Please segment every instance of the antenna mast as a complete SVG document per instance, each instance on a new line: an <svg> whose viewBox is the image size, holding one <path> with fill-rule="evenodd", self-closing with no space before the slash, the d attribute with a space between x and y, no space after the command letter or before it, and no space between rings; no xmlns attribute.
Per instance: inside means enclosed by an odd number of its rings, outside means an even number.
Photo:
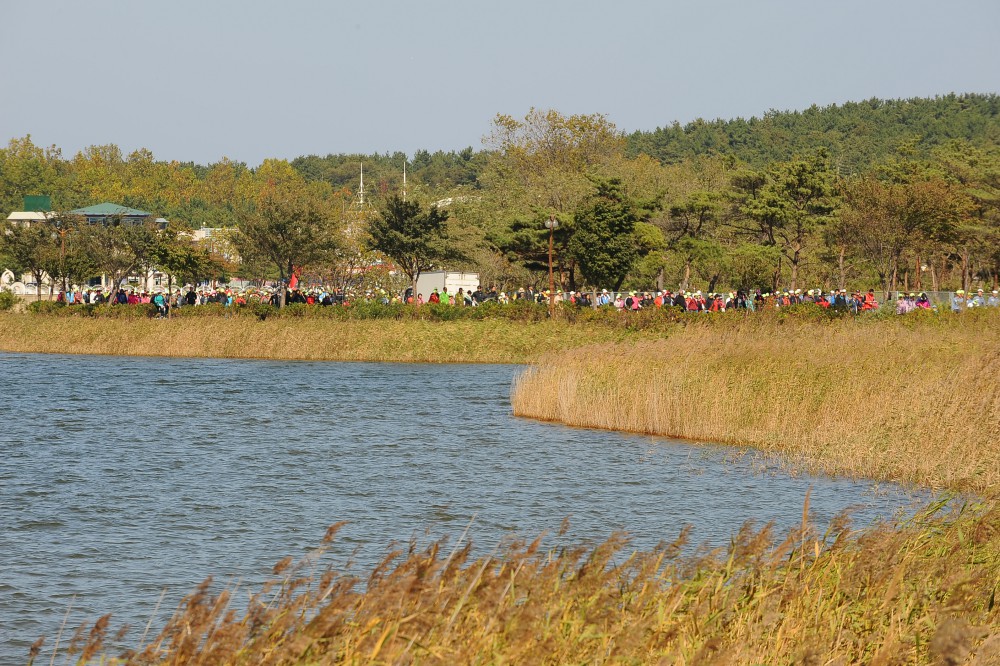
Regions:
<svg viewBox="0 0 1000 666"><path fill-rule="evenodd" d="M378 213L372 204L370 199L366 199L363 175L363 164L362 162L359 186L351 203L345 211L345 233L348 237L352 237L367 228L368 221L373 217L378 215Z"/></svg>
<svg viewBox="0 0 1000 666"><path fill-rule="evenodd" d="M361 164L360 179L360 183L358 193L358 199L359 203L363 208L364 204L364 193L363 166L363 161Z"/></svg>

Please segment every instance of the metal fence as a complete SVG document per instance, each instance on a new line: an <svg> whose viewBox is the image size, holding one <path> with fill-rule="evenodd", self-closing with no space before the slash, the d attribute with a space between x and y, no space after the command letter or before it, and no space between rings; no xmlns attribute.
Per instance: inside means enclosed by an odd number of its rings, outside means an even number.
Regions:
<svg viewBox="0 0 1000 666"><path fill-rule="evenodd" d="M926 294L931 303L940 307L950 307L953 298L956 292L952 291L938 291L914 290L909 292L900 291L894 292L889 292L891 297L890 302L894 302L898 297L899 294L907 295L910 293L918 295L921 294ZM977 295L978 288L970 290L966 293L966 297L970 298ZM991 291L984 288L984 298L988 298L992 295Z"/></svg>

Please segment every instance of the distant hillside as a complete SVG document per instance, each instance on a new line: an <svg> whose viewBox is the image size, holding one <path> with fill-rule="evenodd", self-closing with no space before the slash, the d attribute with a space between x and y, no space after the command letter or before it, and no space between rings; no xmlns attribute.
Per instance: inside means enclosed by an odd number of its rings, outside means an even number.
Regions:
<svg viewBox="0 0 1000 666"><path fill-rule="evenodd" d="M336 188L346 188L353 191L358 187L363 164L366 189L370 192L383 193L390 191L398 191L402 186L402 169L405 162L411 185L418 182L437 192L445 192L457 186L472 186L476 184L478 172L482 165L484 154L475 152L470 147L460 151L438 152L431 153L425 150L419 150L409 159L404 153L363 155L357 154L330 154L324 157L312 155L298 157L291 161L292 166L308 180L326 181Z"/></svg>
<svg viewBox="0 0 1000 666"><path fill-rule="evenodd" d="M628 136L628 152L631 157L643 152L665 163L674 163L694 156L710 154L732 155L755 166L782 160L826 146L844 172L860 171L881 160L905 142L914 142L917 150L922 151L955 139L964 139L976 144L1000 144L1000 96L993 94L951 94L932 98L918 98L902 100L870 100L823 107L813 106L804 111L772 111L759 118L705 121L700 119L682 126L678 123L646 132L638 131Z"/></svg>
<svg viewBox="0 0 1000 666"><path fill-rule="evenodd" d="M650 131L639 131L627 136L626 153L631 157L645 153L668 165L701 155L731 155L756 167L808 153L820 147L827 148L843 174L862 172L892 155L904 144L912 144L919 154L952 140L963 139L977 145L1000 145L1000 94L952 94L938 97L901 100L870 100L823 107L813 106L803 111L770 111L761 118L704 121L700 119L682 126L678 123ZM320 180L352 191L357 187L363 162L366 188L373 192L398 191L402 185L402 168L405 160L410 181L442 194L457 186L480 187L479 177L487 159L487 153L470 148L460 151L418 151L408 159L401 151L393 154L302 156L292 161L292 166L308 180Z"/></svg>

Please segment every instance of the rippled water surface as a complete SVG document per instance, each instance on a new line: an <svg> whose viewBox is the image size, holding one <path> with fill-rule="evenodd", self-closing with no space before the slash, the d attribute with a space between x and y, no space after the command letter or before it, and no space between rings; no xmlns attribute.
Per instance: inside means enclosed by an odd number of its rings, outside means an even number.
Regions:
<svg viewBox="0 0 1000 666"><path fill-rule="evenodd" d="M813 519L822 525L845 507L861 505L856 524L887 516L914 501L906 492L884 486L874 493L866 483L757 473L749 460L730 461L732 449L544 424L510 417L509 391L518 368L510 366L360 364L25 355L0 353L0 378L6 407L0 431L0 663L22 663L32 640L45 633L50 647L68 608L70 628L112 611L115 625L127 622L135 628L124 641L137 640L163 589L167 591L159 619L207 575L251 585L264 579L273 564L286 555L300 556L319 543L327 526L343 518L350 521L336 542L334 555L369 568L393 540L458 538L472 519L469 535L480 551L489 551L512 532L524 537L557 531L564 517L571 517L570 541L596 543L615 530L628 530L639 548L674 538L685 524L692 524L694 541L723 545L745 520L774 521L783 529L800 522L804 496L811 486Z"/></svg>

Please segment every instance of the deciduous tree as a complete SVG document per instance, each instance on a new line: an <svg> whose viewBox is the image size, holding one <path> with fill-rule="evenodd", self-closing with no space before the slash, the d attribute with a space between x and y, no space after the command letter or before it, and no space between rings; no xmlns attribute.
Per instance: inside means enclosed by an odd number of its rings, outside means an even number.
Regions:
<svg viewBox="0 0 1000 666"><path fill-rule="evenodd" d="M115 217L107 219L103 222L88 225L81 230L81 240L86 249L87 254L92 258L98 272L103 273L111 282L111 293L115 294L129 276L149 265L157 238L158 229L153 222L136 223Z"/></svg>
<svg viewBox="0 0 1000 666"><path fill-rule="evenodd" d="M294 271L331 262L341 241L341 231L329 202L323 198L317 188L306 184L286 162L266 161L256 175L261 181L260 188L252 200L244 202L239 231L233 239L239 253L264 257L274 266L282 283L290 279ZM281 305L284 305L284 288L281 292Z"/></svg>
<svg viewBox="0 0 1000 666"><path fill-rule="evenodd" d="M445 236L448 213L433 205L424 211L418 202L411 200L404 201L400 195L392 195L385 202L380 215L373 218L369 224L370 247L388 256L408 278L416 296L416 283L421 273L429 269L433 263L447 257L450 253Z"/></svg>
<svg viewBox="0 0 1000 666"><path fill-rule="evenodd" d="M34 222L30 224L20 224L4 221L0 235L0 255L5 256L10 263L10 268L16 273L30 273L36 284L36 298L40 301L42 283L46 274L46 268L52 265L53 256L58 254L58 245L51 227L44 222Z"/></svg>
<svg viewBox="0 0 1000 666"><path fill-rule="evenodd" d="M957 186L938 176L925 175L908 182L882 181L873 174L849 182L845 188L845 204L843 212L843 225L853 247L860 259L872 267L878 275L884 291L894 291L904 255L928 244L940 245L958 240L963 222L968 220L973 208L971 199Z"/></svg>
<svg viewBox="0 0 1000 666"><path fill-rule="evenodd" d="M492 131L484 141L492 152L484 179L495 199L495 205L521 213L534 209L560 214L573 213L592 188L587 175L594 175L599 167L613 162L624 154L624 141L614 125L605 116L598 114L565 116L554 110L541 110L532 108L522 120L499 113L494 120Z"/></svg>

